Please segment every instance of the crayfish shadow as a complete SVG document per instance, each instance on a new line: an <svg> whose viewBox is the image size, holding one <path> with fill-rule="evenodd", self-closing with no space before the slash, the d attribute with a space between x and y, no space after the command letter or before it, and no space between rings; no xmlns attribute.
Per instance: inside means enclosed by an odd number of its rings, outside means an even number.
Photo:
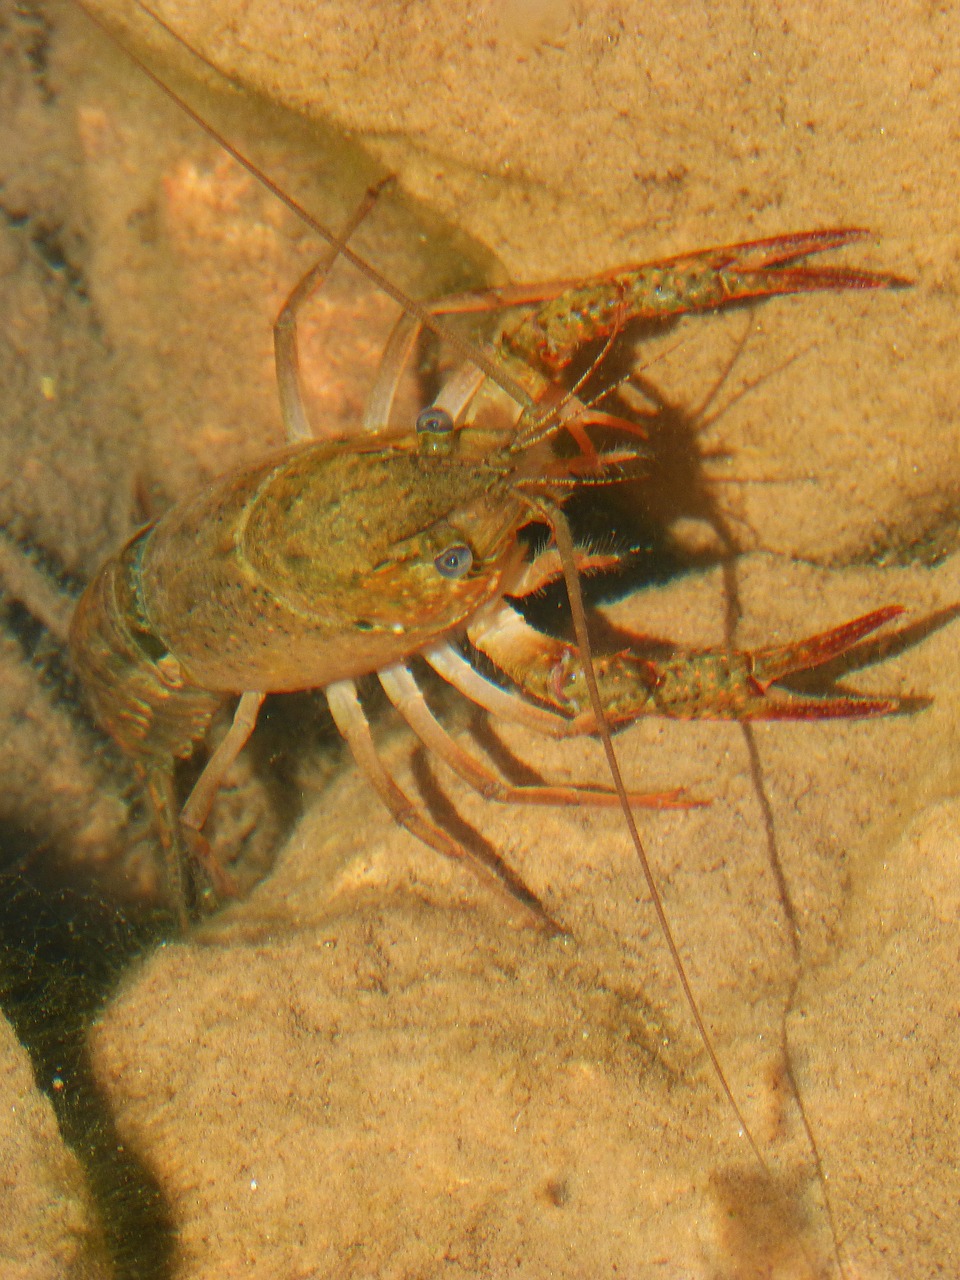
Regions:
<svg viewBox="0 0 960 1280"><path fill-rule="evenodd" d="M596 399L597 406L643 434L638 459L601 483L583 482L563 504L578 547L616 559L610 567L582 575L583 600L591 611L591 637L599 649L616 646L621 640L593 610L645 589L664 586L684 576L720 566L724 568L730 620L739 617L739 602L733 566L742 549L734 529L735 519L720 500L721 489L711 476L710 464L726 456L721 451L704 447L702 434L724 411L707 412L739 354L739 349L697 407L690 408L662 391L652 379L629 370L625 356L604 359L604 378L614 386ZM557 580L531 596L512 602L532 626L563 639L572 639L573 629L563 581ZM590 438L599 455L623 444L622 428L590 427ZM521 533L532 557L547 544L549 531L536 523ZM647 408L638 410L639 399Z"/></svg>
<svg viewBox="0 0 960 1280"><path fill-rule="evenodd" d="M138 910L93 887L81 871L68 883L65 857L31 858L32 834L4 823L0 835L5 865L18 867L0 872L0 1008L29 1056L36 1085L52 1106L60 1136L81 1163L85 1185L61 1191L77 1199L72 1211L83 1223L83 1255L95 1273L102 1261L117 1280L167 1280L173 1274L175 1245L172 1212L160 1185L134 1143L120 1140L110 1102L91 1068L87 1040L89 1029L131 968L160 942L166 922L156 911ZM54 1239L58 1214L47 1204L45 1211L50 1239ZM16 1110L30 1114L20 1097Z"/></svg>

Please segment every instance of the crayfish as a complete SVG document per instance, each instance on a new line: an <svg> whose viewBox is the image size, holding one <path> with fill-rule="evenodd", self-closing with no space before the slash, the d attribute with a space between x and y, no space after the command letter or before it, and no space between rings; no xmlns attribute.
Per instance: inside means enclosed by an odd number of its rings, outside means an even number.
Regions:
<svg viewBox="0 0 960 1280"><path fill-rule="evenodd" d="M211 854L201 832L225 773L249 738L262 702L269 693L321 688L358 764L398 821L431 846L489 876L489 869L414 806L381 764L356 691L356 678L376 672L388 696L424 743L486 796L513 803L620 804L619 787L507 786L448 735L426 706L407 663L418 654L461 693L491 713L555 736L589 733L651 713L677 718L811 719L889 715L899 702L849 693L826 698L790 692L776 682L830 661L901 612L889 605L821 635L760 652L679 651L658 658L643 649L592 659L577 645L539 635L510 604L565 572L583 633L583 610L575 583L579 558L561 508L576 488L617 478L643 462L637 443L599 453L589 439L590 424L611 421L563 390L556 377L585 343L606 339L630 321L668 319L749 299L820 289L892 287L903 282L891 275L802 264L810 254L857 240L863 232L844 229L797 234L694 253L597 277L443 300L421 317L410 307L392 337L371 399L374 439L312 442L297 378L296 312L325 275L327 259L295 288L275 325L277 372L289 448L211 485L138 532L99 572L79 602L71 629L72 659L102 724L130 757L147 785L174 885L187 855L201 863L218 893L231 893L230 876ZM421 321L445 312L522 305L531 309L488 350L475 352L406 432L386 429L393 392ZM234 719L181 809L175 795L173 762L194 752L225 702L239 696ZM533 521L548 523L555 543L528 564L517 534ZM511 679L511 692L474 670L459 648L463 636ZM682 790L628 796L632 805L667 807L691 803ZM562 458L550 446L562 432L579 444L579 454Z"/></svg>
<svg viewBox="0 0 960 1280"><path fill-rule="evenodd" d="M760 1162L764 1163L720 1067L681 962L632 814L637 807L682 808L703 803L681 787L649 793L625 788L610 731L639 717L808 720L885 716L903 708L901 699L836 690L821 695L796 691L788 679L826 665L901 614L899 605L881 606L829 631L757 651L680 648L643 636L615 653L591 652L579 573L616 562L618 553L577 546L563 508L573 493L631 478L644 469L647 445L637 424L603 411L570 369L584 351L598 350L589 372L602 368L607 348L635 323L654 325L792 293L899 288L907 282L892 274L816 264L813 255L851 245L867 233L851 228L798 232L624 267L587 279L508 287L423 304L406 296L353 251L349 241L366 205L339 235L330 234L268 180L267 186L330 243L330 252L294 287L275 324L276 372L287 446L183 500L136 534L99 572L78 604L71 631L72 659L101 723L131 760L149 795L165 856L170 892L184 924L189 923L184 867L198 868L221 898L236 888L203 833L222 780L250 737L266 696L287 691L321 689L358 765L396 820L422 841L551 924L537 898L501 863L483 861L414 802L386 769L358 695L357 680L373 675L422 743L487 798L504 803L620 806L630 831L680 983L724 1093ZM333 442L314 440L299 383L296 319L338 256L347 259L399 302L404 313L387 345L364 413L365 435ZM487 714L557 738L597 734L605 745L610 783L511 785L449 734L430 709L417 684L415 658ZM423 328L434 330L458 355L459 366L420 413L396 423L395 393ZM541 635L513 603L562 577L568 590L576 642ZM487 346L466 342L448 328L447 314L501 312L507 317ZM185 802L177 792L175 763L209 746L209 758ZM521 535L531 525L547 526L552 540L533 556ZM217 744L207 742L215 719L232 706L233 724ZM215 135L234 158L262 177L231 145Z"/></svg>

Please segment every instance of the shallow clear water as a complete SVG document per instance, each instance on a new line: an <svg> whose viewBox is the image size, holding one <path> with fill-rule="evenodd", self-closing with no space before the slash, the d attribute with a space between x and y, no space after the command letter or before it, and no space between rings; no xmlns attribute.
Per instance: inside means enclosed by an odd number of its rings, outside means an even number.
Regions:
<svg viewBox="0 0 960 1280"><path fill-rule="evenodd" d="M170 924L133 905L155 873L147 820L124 767L86 717L40 606L25 606L8 583L4 614L4 1007L85 1173L95 1257L122 1276L432 1274L456 1264L467 1274L601 1274L805 1275L829 1273L832 1247L819 1183L792 1091L798 1088L818 1146L847 1275L929 1274L954 1259L956 812L955 648L950 627L918 633L874 668L847 674L858 687L932 695L923 714L865 725L760 726L752 757L738 726L643 724L617 739L628 774L648 787L688 786L713 801L707 808L642 822L699 999L772 1174L760 1178L703 1062L617 819L568 811L493 811L439 779L464 821L499 846L572 937L547 944L394 830L333 746L306 787L298 760L281 761L268 800L292 794L305 813L271 881L192 942L152 951ZM741 545L739 644L781 643L896 600L917 620L960 599L956 562L956 211L940 152L955 98L957 31L948 14L833 23L829 48L802 7L744 33L742 10L678 11L668 22L612 4L589 14L547 6L548 37L504 20L450 43L434 13L411 142L398 65L371 45L368 82L388 113L379 126L355 82L317 79L317 96L417 193L450 200L519 276L571 271L811 225L865 223L880 233L854 260L917 277L910 293L771 302L746 319L688 321L646 372L715 456L643 496L644 520L611 505L580 513L592 536L653 534L642 574L665 583L614 607L613 623L692 644L722 644L730 597L702 523L674 524L701 479ZM5 73L3 530L41 575L71 593L134 526L207 476L252 458L278 436L268 325L314 249L253 185L234 177L65 4L4 17L14 56ZM312 413L332 436L356 418L392 313L344 277L321 300L311 339ZM438 227L387 212L369 242L386 267L428 293L492 275L490 253L437 252ZM506 734L506 747L540 772L603 776L600 754ZM351 174L321 215L338 223L377 166L327 138L315 168ZM438 804L436 781L385 714L377 722L387 756ZM266 149L285 176L305 147L269 122ZM704 420L696 411L750 324L749 342ZM309 705L292 736L333 739ZM260 760L291 751L285 711ZM260 45L285 51L289 23ZM360 18L332 46L352 51ZM50 1274L36 1249L23 1274Z"/></svg>

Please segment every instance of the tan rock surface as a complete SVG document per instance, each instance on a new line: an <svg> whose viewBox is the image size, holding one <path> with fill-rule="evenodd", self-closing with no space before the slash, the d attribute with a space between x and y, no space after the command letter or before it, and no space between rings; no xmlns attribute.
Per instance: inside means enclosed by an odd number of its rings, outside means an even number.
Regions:
<svg viewBox="0 0 960 1280"><path fill-rule="evenodd" d="M958 1124L958 1001L957 924L960 917L960 845L955 788L952 796L921 810L888 848L871 850L850 865L854 892L844 948L824 971L805 982L788 1030L801 1067L800 1082L811 1123L835 1135L824 1164L837 1201L852 1220L851 1206L859 1206L863 1217L853 1230L861 1242L870 1230L871 1252L881 1256L890 1275L931 1275L956 1269L959 1247L953 1229L960 1182L955 1156Z"/></svg>

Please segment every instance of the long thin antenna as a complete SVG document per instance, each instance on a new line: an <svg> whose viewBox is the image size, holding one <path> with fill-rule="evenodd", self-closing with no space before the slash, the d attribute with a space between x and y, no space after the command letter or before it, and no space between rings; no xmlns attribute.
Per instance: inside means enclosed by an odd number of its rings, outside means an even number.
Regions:
<svg viewBox="0 0 960 1280"><path fill-rule="evenodd" d="M759 1165L766 1176L770 1177L770 1170L744 1117L723 1070L694 994L675 940L649 860L634 818L602 704L593 663L581 586L576 568L573 538L568 521L560 508L545 498L537 498L536 504L549 523L557 544L570 603L575 632L592 710L610 773L659 924L686 1001L720 1086Z"/></svg>
<svg viewBox="0 0 960 1280"><path fill-rule="evenodd" d="M323 224L211 124L156 73L142 58L119 39L107 24L81 0L76 0L78 6L148 79L179 107L189 118L277 199L383 292L444 341L448 342L461 357L477 366L522 408L533 409L535 402L527 391L482 350L459 335L432 312L429 306L409 296ZM138 0L138 6L158 25L195 57L205 61L184 39L159 16Z"/></svg>

